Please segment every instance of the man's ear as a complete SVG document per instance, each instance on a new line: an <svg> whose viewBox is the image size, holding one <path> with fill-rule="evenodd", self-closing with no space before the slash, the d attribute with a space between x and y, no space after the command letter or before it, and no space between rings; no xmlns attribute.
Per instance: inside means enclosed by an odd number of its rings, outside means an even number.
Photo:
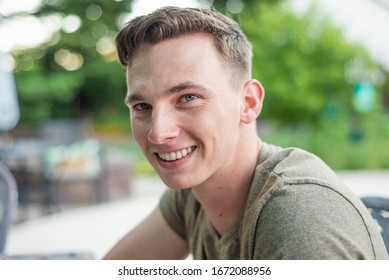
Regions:
<svg viewBox="0 0 389 280"><path fill-rule="evenodd" d="M259 115L261 111L264 98L265 94L264 89L258 80L251 80L246 82L242 91L242 103L241 118L242 122L246 123L250 123L256 120Z"/></svg>

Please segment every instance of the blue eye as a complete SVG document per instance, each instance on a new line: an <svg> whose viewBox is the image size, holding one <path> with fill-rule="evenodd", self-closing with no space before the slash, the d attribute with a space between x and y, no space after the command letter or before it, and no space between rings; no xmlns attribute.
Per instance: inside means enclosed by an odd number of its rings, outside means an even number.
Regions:
<svg viewBox="0 0 389 280"><path fill-rule="evenodd" d="M137 104L134 106L132 107L136 110L139 111L148 110L146 109L151 109L151 106L149 104L145 103L141 103Z"/></svg>
<svg viewBox="0 0 389 280"><path fill-rule="evenodd" d="M182 98L182 101L185 102L190 102L198 98L197 96L190 94L186 94L188 95L184 95Z"/></svg>

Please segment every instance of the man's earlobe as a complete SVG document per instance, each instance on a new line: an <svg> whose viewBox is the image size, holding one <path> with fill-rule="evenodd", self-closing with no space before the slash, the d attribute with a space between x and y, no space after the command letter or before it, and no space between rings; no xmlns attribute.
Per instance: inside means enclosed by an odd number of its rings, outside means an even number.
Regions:
<svg viewBox="0 0 389 280"><path fill-rule="evenodd" d="M264 89L258 80L250 80L244 85L242 99L243 97L241 117L242 122L246 123L250 123L256 120L262 110L262 106L265 94Z"/></svg>

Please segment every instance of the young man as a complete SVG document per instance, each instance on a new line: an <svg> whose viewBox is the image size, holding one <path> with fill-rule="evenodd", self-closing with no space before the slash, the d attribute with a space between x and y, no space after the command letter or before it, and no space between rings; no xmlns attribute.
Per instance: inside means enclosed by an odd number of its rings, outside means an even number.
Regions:
<svg viewBox="0 0 389 280"><path fill-rule="evenodd" d="M362 203L347 189L330 168L315 156L299 149L283 149L263 142L257 137L256 120L260 113L264 98L264 90L259 82L251 78L251 46L246 37L234 21L212 10L166 7L147 15L132 19L117 36L117 45L120 61L126 67L128 91L125 101L131 112L131 121L134 139L165 184L170 188L162 197L159 205L146 219L130 232L106 255L105 259L180 259L192 254L194 259L384 259L388 257L384 244L376 225Z"/></svg>

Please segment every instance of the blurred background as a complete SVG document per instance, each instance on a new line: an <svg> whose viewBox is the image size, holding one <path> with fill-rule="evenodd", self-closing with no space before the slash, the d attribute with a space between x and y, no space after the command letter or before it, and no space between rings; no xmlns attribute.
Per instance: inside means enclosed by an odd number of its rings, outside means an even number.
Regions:
<svg viewBox="0 0 389 280"><path fill-rule="evenodd" d="M88 0L0 0L0 161L10 170L16 181L18 195L7 244L7 254L80 251L84 250L99 258L123 234L152 208L165 188L132 141L128 110L123 102L126 91L125 72L117 59L114 41L116 33L131 18L165 5L188 6L212 6L238 21L254 46L253 76L262 83L266 91L265 105L258 121L258 131L263 140L277 145L300 147L318 155L350 183L360 195L367 194L372 181L376 187L386 185L389 179L389 53L389 0L225 0L204 1Z"/></svg>

